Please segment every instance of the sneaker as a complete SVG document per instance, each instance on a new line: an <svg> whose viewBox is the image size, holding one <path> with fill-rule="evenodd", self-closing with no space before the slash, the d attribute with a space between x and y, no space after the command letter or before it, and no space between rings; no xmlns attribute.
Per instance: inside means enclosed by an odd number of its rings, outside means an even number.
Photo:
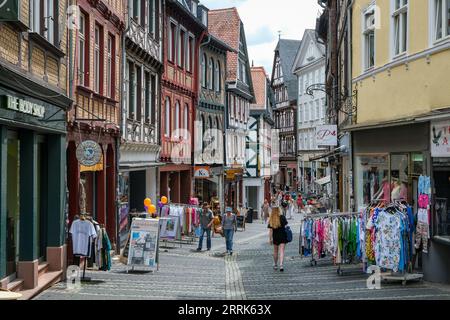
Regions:
<svg viewBox="0 0 450 320"><path fill-rule="evenodd" d="M201 248L197 248L198 253L199 252L203 250Z"/></svg>
<svg viewBox="0 0 450 320"><path fill-rule="evenodd" d="M284 267L282 266L280 266L280 272L284 272Z"/></svg>
<svg viewBox="0 0 450 320"><path fill-rule="evenodd" d="M207 249L207 251L211 251L211 249Z"/></svg>
<svg viewBox="0 0 450 320"><path fill-rule="evenodd" d="M275 264L274 263L273 268L274 270L278 270L278 266Z"/></svg>
<svg viewBox="0 0 450 320"><path fill-rule="evenodd" d="M232 251L229 252L230 256L234 253Z"/></svg>

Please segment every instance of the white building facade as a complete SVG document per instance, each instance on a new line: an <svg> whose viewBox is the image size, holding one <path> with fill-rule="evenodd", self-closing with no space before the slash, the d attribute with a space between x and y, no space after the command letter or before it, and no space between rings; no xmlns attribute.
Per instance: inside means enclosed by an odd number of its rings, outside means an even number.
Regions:
<svg viewBox="0 0 450 320"><path fill-rule="evenodd" d="M298 159L299 187L300 191L306 193L322 194L324 190L324 186L320 184L323 180L320 180L328 175L328 164L320 160L311 160L316 158L327 150L318 146L316 140L316 128L327 123L326 108L326 95L323 90L325 87L325 48L322 44L317 43L314 30L306 30L303 37L302 42L295 60L292 71L297 77L298 83L297 116L297 137ZM312 84L316 88L322 90L313 90L311 95L307 94L307 90Z"/></svg>

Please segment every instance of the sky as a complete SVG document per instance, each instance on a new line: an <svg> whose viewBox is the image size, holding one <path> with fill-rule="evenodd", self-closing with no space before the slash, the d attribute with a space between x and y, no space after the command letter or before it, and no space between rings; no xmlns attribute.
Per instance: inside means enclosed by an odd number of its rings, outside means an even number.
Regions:
<svg viewBox="0 0 450 320"><path fill-rule="evenodd" d="M305 29L314 29L316 19L321 9L316 0L278 0L274 1L264 0L201 0L201 3L210 9L218 9L223 8L236 7L244 24L248 49L249 52L250 64L254 61L254 66L264 66L270 77L274 57L274 53L278 40L279 31L281 31L281 39L294 39L301 40Z"/></svg>

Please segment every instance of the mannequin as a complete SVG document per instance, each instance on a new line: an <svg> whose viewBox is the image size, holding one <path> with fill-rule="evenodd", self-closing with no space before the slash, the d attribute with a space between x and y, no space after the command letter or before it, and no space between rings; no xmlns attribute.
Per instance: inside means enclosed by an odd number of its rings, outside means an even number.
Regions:
<svg viewBox="0 0 450 320"><path fill-rule="evenodd" d="M382 179L381 187L378 192L374 195L374 199L379 200L383 200L389 202L390 200L391 190L390 192L391 188L389 181L387 177L386 177Z"/></svg>

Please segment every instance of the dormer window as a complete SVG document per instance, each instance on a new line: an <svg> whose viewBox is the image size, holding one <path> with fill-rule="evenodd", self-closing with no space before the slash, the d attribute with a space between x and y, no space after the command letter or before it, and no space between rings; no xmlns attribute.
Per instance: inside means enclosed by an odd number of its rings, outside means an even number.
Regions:
<svg viewBox="0 0 450 320"><path fill-rule="evenodd" d="M206 27L208 24L208 14L206 10L203 10L202 13L202 22Z"/></svg>
<svg viewBox="0 0 450 320"><path fill-rule="evenodd" d="M314 46L313 48L314 43L312 42L311 41L310 46L308 49L307 60L310 61L314 60L315 59L314 52Z"/></svg>
<svg viewBox="0 0 450 320"><path fill-rule="evenodd" d="M192 2L192 14L197 17L198 5L196 1L192 1L191 4Z"/></svg>

